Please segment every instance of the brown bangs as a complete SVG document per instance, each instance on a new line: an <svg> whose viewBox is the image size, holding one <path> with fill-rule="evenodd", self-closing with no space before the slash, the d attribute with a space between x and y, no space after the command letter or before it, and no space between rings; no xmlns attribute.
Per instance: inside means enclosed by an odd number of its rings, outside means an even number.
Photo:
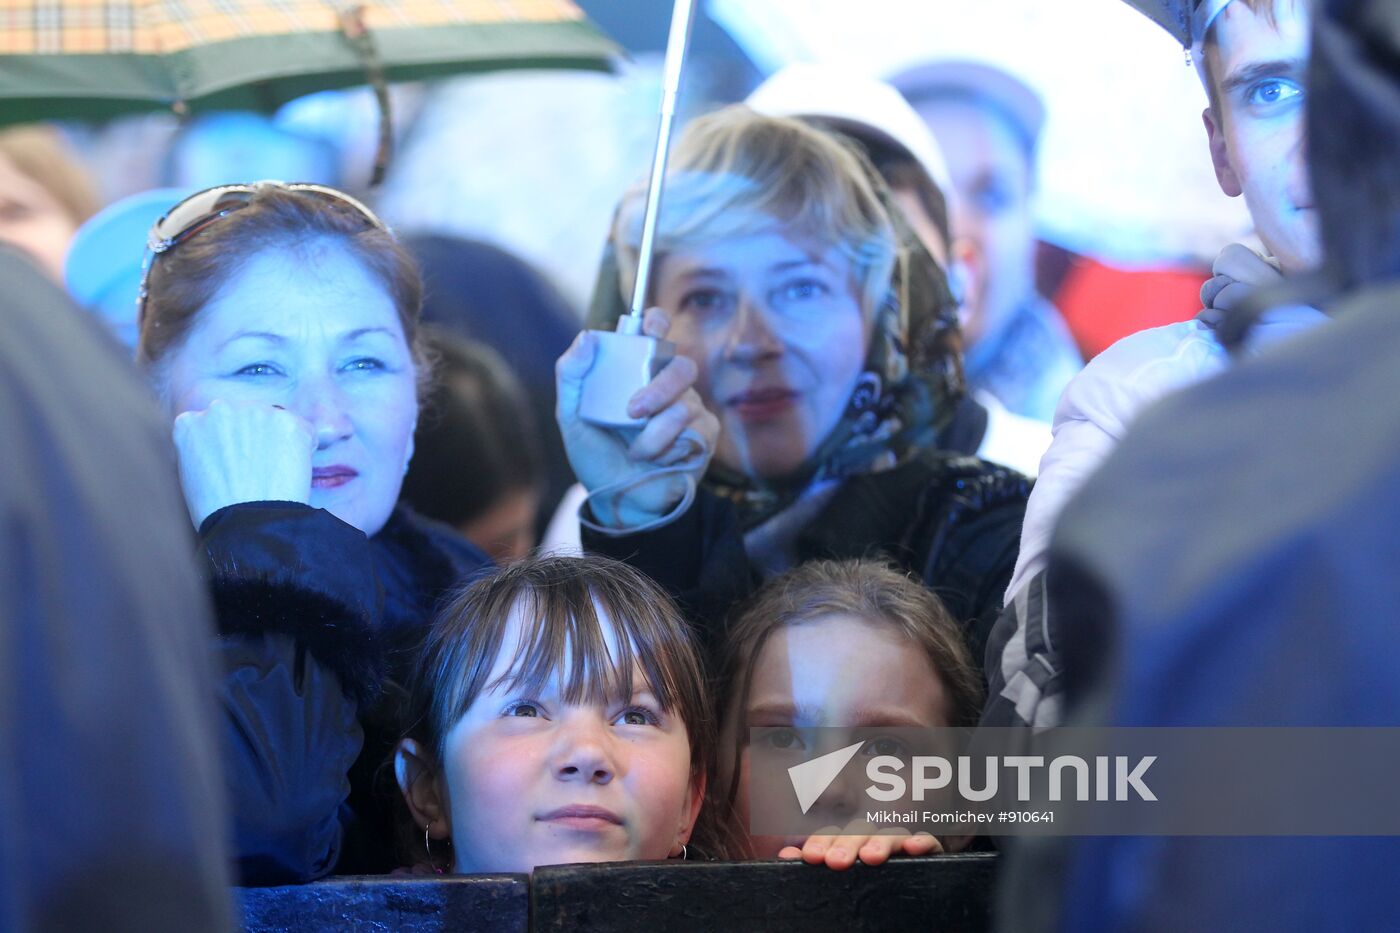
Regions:
<svg viewBox="0 0 1400 933"><path fill-rule="evenodd" d="M714 726L705 697L702 666L687 625L663 591L642 574L624 564L600 558L546 557L515 563L468 586L446 606L425 643L413 691L419 716L415 731L440 758L447 733L483 693L502 686L527 695L540 692L552 678L559 678L565 703L611 704L630 700L637 685L633 673L639 670L660 707L685 722L692 749L692 764L699 770L706 761ZM505 644L512 619L518 615L528 624L520 626L523 636L502 676L490 678Z"/></svg>
<svg viewBox="0 0 1400 933"><path fill-rule="evenodd" d="M505 674L481 687L487 692L501 686L512 692L539 693L557 672L561 675L562 697L568 703L604 704L629 701L635 689L633 674L639 668L661 707L669 712L676 707L679 688L674 663L658 646L666 624L652 605L634 600L597 580L555 580L551 585L526 591L508 612L520 613L534 622L532 642L518 645ZM615 635L611 649L607 637L609 628Z"/></svg>
<svg viewBox="0 0 1400 933"><path fill-rule="evenodd" d="M1277 8L1285 0L1231 0L1246 7L1256 16L1264 20L1270 27L1277 28ZM1215 45L1217 40L1216 27L1220 21L1217 17L1216 22L1211 25L1203 39L1202 44L1203 48L1209 48ZM1297 0L1286 0L1291 4Z"/></svg>

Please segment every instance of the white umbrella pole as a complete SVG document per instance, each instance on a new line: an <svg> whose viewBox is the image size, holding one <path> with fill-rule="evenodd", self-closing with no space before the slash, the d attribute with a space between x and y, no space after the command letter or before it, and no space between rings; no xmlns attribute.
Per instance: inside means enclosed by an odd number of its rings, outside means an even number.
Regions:
<svg viewBox="0 0 1400 933"><path fill-rule="evenodd" d="M676 106L689 39L694 9L693 0L675 0L666 52L663 79L663 91L657 140L649 182L639 250L639 263L630 308L628 331L640 333L642 313L645 309L653 258L654 238L660 209L670 142L675 119Z"/></svg>
<svg viewBox="0 0 1400 933"><path fill-rule="evenodd" d="M674 355L674 343L642 335L642 322L649 286L655 236L671 135L693 13L693 0L675 0L666 54L659 129L649 183L639 251L639 265L629 313L619 319L614 332L596 332L597 349L592 368L585 377L579 401L580 418L598 425L620 429L636 429L646 422L629 416L626 404L633 394L651 381Z"/></svg>

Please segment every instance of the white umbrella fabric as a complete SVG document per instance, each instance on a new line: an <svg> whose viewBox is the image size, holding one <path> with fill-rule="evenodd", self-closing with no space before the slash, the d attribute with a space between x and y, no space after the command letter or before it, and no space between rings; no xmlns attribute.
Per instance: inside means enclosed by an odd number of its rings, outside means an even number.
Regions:
<svg viewBox="0 0 1400 933"><path fill-rule="evenodd" d="M977 60L1011 72L1044 95L1048 115L1041 143L1037 211L1042 237L1069 249L1122 265L1153 265L1180 260L1210 262L1225 243L1246 237L1252 228L1242 201L1225 197L1215 183L1200 117L1207 101L1194 68L1187 66L1180 43L1121 0L1076 0L1073 4L1020 0L709 0L709 12L762 68L773 70L796 61L833 63L882 78L929 59Z"/></svg>

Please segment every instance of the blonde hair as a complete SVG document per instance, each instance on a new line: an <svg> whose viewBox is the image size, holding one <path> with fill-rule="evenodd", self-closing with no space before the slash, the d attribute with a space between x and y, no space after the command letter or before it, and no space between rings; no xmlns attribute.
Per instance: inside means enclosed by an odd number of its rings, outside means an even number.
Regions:
<svg viewBox="0 0 1400 933"><path fill-rule="evenodd" d="M9 160L19 172L41 185L56 200L76 229L94 215L102 205L91 175L59 131L51 126L40 124L13 126L0 131L0 155Z"/></svg>
<svg viewBox="0 0 1400 933"><path fill-rule="evenodd" d="M865 317L870 318L886 298L897 255L897 236L878 193L873 169L851 143L795 119L762 115L742 105L732 105L691 121L675 145L667 175L656 237L656 255L766 232L778 232L839 249L852 263L856 291ZM645 181L625 194L612 233L623 295L630 295L635 280L646 191Z"/></svg>

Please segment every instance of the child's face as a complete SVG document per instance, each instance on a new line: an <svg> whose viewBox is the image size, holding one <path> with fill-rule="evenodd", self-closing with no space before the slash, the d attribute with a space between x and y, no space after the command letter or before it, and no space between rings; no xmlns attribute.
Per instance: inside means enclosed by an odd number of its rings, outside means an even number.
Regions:
<svg viewBox="0 0 1400 933"><path fill-rule="evenodd" d="M443 766L456 867L458 872L529 872L537 865L664 858L679 851L694 822L703 788L692 784L690 747L686 727L675 712L662 712L640 671L635 671L633 696L601 705L564 703L558 676L533 695L499 686L482 693L446 736ZM523 624L517 614L511 621L488 684L507 672ZM615 658L615 633L608 630L609 650Z"/></svg>
<svg viewBox="0 0 1400 933"><path fill-rule="evenodd" d="M742 742L751 727L938 727L949 725L946 697L942 682L925 653L889 625L842 614L779 629L770 636L755 660L747 707L731 717L721 749L733 756L736 729ZM801 845L805 837L752 837L749 854L753 857L774 857L784 845ZM735 812L743 828L749 825L748 753L745 747L738 763L741 774ZM859 815L832 813L832 823L843 823ZM731 775L732 760L724 770Z"/></svg>

